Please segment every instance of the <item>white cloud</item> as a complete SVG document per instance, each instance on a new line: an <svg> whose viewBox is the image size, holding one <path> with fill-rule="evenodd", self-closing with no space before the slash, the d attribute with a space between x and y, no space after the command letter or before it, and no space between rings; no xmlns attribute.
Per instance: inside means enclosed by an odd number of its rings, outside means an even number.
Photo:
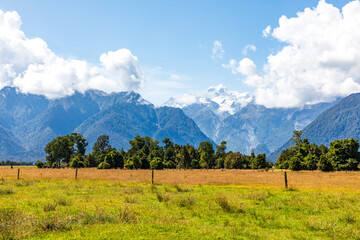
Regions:
<svg viewBox="0 0 360 240"><path fill-rule="evenodd" d="M234 59L229 60L229 64L223 64L221 65L225 68L231 69L232 73L235 74L240 73L244 75L252 75L256 74L257 70L256 71L256 66L252 60L248 58L243 58L242 60L238 62Z"/></svg>
<svg viewBox="0 0 360 240"><path fill-rule="evenodd" d="M254 51L255 52L257 50L255 45L251 44L247 44L249 45L246 45L242 52L244 54L242 55L247 55L248 51Z"/></svg>
<svg viewBox="0 0 360 240"><path fill-rule="evenodd" d="M225 66L236 72L246 75L245 83L255 88L256 103L271 107L291 107L331 100L356 92L360 92L360 2L356 0L347 4L341 10L321 0L316 8L306 8L303 12L299 12L295 18L289 18L282 16L279 20L279 26L273 30L271 36L286 44L280 51L273 55L269 55L261 73L255 71L256 67L251 60L245 58L238 63L234 60Z"/></svg>
<svg viewBox="0 0 360 240"><path fill-rule="evenodd" d="M144 77L140 69L137 65L137 58L127 49L120 49L114 52L110 51L101 55L99 65L93 66L83 60L66 59L59 57L48 48L46 42L39 38L28 39L25 35L21 28L21 19L17 12L4 12L0 10L0 88L7 86L17 87L21 91L25 93L41 94L51 98L57 98L72 94L76 91L84 92L89 89L99 89L107 92L131 90L138 90L144 81Z"/></svg>
<svg viewBox="0 0 360 240"><path fill-rule="evenodd" d="M181 105L189 105L195 103L199 102L198 101L197 97L193 95L187 94L183 94L185 95L178 96L173 98L175 102L176 102Z"/></svg>
<svg viewBox="0 0 360 240"><path fill-rule="evenodd" d="M225 52L222 47L222 43L220 41L216 40L213 44L212 52L212 56L211 56L213 60L220 59L222 59L225 53Z"/></svg>
<svg viewBox="0 0 360 240"><path fill-rule="evenodd" d="M171 74L170 79L172 80L176 80L176 81L180 79L180 76L176 74Z"/></svg>
<svg viewBox="0 0 360 240"><path fill-rule="evenodd" d="M271 26L269 25L262 31L263 37L267 38L270 34L271 32Z"/></svg>

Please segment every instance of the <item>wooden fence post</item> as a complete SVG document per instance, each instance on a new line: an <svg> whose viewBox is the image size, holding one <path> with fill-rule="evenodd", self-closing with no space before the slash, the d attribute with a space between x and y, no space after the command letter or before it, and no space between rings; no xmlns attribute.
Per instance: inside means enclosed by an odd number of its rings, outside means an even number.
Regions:
<svg viewBox="0 0 360 240"><path fill-rule="evenodd" d="M288 188L288 182L287 178L287 174L286 170L284 174L285 180L285 188Z"/></svg>
<svg viewBox="0 0 360 240"><path fill-rule="evenodd" d="M152 178L151 183L154 184L154 170L152 170Z"/></svg>
<svg viewBox="0 0 360 240"><path fill-rule="evenodd" d="M76 168L75 175L75 180L77 180L78 170L78 168Z"/></svg>
<svg viewBox="0 0 360 240"><path fill-rule="evenodd" d="M20 168L18 168L18 172L17 177L18 181L20 178Z"/></svg>

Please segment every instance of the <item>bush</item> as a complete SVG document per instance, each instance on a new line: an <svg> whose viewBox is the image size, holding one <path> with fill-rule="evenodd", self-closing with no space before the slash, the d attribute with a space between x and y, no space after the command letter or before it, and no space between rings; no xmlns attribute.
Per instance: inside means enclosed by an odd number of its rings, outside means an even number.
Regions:
<svg viewBox="0 0 360 240"><path fill-rule="evenodd" d="M42 161L38 160L35 164L38 168L43 168L44 164Z"/></svg>
<svg viewBox="0 0 360 240"><path fill-rule="evenodd" d="M100 169L110 169L111 167L109 163L105 162L101 162L98 166L97 168Z"/></svg>

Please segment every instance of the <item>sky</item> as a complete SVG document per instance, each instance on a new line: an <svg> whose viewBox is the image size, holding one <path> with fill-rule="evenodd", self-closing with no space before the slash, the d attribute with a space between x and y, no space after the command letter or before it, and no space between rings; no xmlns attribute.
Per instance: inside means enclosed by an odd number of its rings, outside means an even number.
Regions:
<svg viewBox="0 0 360 240"><path fill-rule="evenodd" d="M190 0L176 1L172 0L160 1L76 1L18 0L6 1L0 0L0 87L13 86L26 93L42 94L50 98L57 98L92 89L99 89L107 92L132 90L140 93L144 98L157 105L161 105L170 98L203 91L210 87L221 84L234 91L252 93L259 104L269 107L291 107L331 100L360 91L360 3L356 1L330 0L324 1L255 0L249 1L208 1Z"/></svg>

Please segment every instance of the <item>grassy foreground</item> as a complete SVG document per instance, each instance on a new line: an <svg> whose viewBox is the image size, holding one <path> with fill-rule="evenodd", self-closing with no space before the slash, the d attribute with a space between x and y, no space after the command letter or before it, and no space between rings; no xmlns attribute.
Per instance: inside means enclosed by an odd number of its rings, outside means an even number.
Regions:
<svg viewBox="0 0 360 240"><path fill-rule="evenodd" d="M290 239L360 239L360 193L323 190L303 190L275 188L259 188L213 185L177 185L167 184L155 185L136 183L122 184L114 181L28 180L8 180L0 179L0 239L18 239L22 238L37 239Z"/></svg>

